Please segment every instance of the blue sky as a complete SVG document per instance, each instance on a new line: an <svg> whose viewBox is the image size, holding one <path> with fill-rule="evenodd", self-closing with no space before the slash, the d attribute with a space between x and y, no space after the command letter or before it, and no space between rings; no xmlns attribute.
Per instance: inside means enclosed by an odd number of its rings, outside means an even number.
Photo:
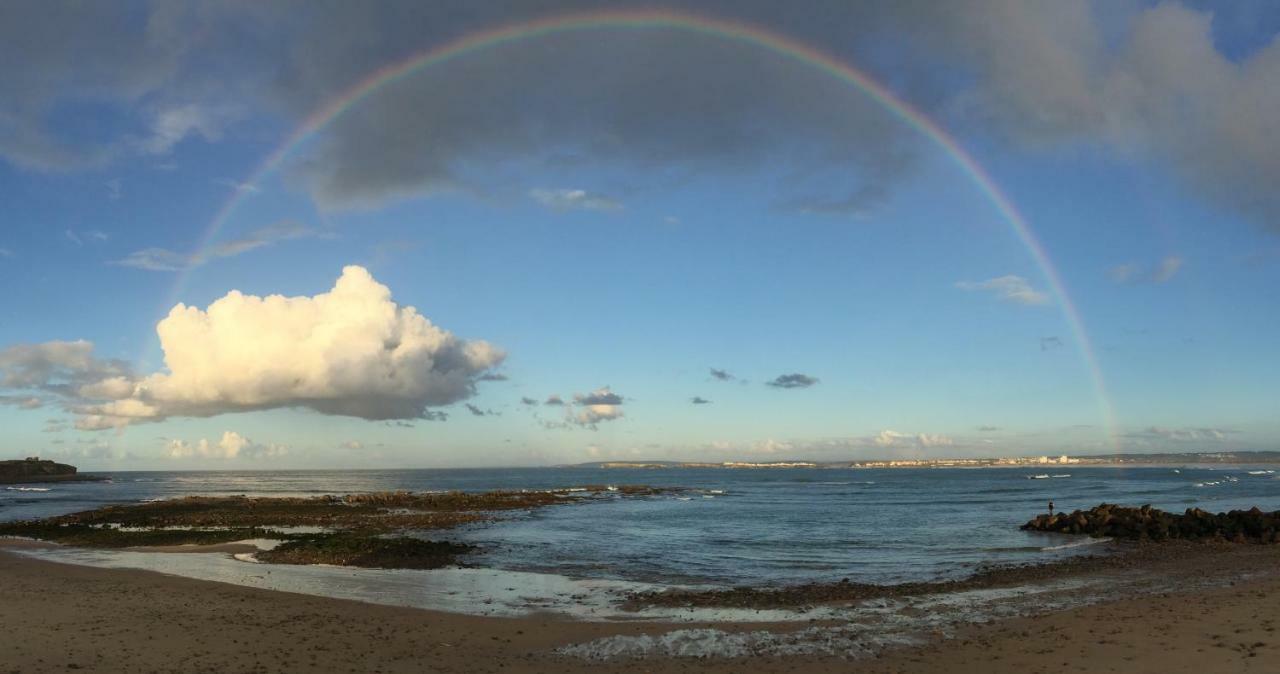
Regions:
<svg viewBox="0 0 1280 674"><path fill-rule="evenodd" d="M776 459L1277 449L1279 202L1271 187L1280 176L1280 50L1275 9L1247 2L1215 16L1199 5L967 2L930 10L845 5L829 13L736 3L698 5L698 15L741 20L806 43L864 69L952 133L1021 209L1058 269L1096 354L1106 392L1101 394L1047 278L996 208L943 150L847 84L771 53L673 29L587 31L491 48L379 89L291 152L275 171L254 180L254 171L309 113L383 65L479 28L576 12L572 4L544 3L462 12L448 4L231 8L161 4L52 13L39 3L11 5L6 28L28 39L0 64L0 260L0 456L44 455L99 469L528 465L610 459ZM233 197L239 205L207 246L201 242L216 214ZM74 43L101 55L93 67L67 55Z"/></svg>

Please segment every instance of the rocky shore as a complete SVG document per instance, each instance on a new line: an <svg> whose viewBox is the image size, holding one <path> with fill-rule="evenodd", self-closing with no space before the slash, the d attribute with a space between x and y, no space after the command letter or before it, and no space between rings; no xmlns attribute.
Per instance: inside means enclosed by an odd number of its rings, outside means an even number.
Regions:
<svg viewBox="0 0 1280 674"><path fill-rule="evenodd" d="M1196 508L1187 509L1183 514L1165 512L1146 505L1136 508L1103 503L1089 510L1038 516L1021 527L1026 530L1067 534L1081 534L1118 539L1163 541L1169 539L1197 540L1214 539L1240 543L1280 543L1280 511L1267 513L1256 507L1246 511L1238 510L1215 514Z"/></svg>

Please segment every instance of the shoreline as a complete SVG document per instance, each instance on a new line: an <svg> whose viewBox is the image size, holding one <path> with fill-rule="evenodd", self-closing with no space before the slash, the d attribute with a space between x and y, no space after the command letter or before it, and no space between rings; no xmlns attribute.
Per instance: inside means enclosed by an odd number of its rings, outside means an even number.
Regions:
<svg viewBox="0 0 1280 674"><path fill-rule="evenodd" d="M8 476L0 477L0 486L25 485L34 484L83 483L95 482L99 483L112 481L112 477L92 474L76 474L72 475L44 475L22 476Z"/></svg>
<svg viewBox="0 0 1280 674"><path fill-rule="evenodd" d="M8 582L0 617L17 647L13 666L23 671L64 671L71 663L92 671L112 671L102 662L127 663L136 671L317 671L420 671L426 662L441 671L633 671L638 665L652 672L718 671L847 671L851 663L843 657L785 649L810 637L850 636L849 652L859 657L858 671L1016 671L1087 669L1094 652L1121 650L1127 654L1093 662L1124 662L1126 671L1259 671L1280 652L1273 603L1280 594L1280 546L1209 546L1128 560L1129 570L1091 568L1052 579L1042 569L1025 595L988 589L861 603L875 620L888 621L888 638L874 637L861 622L833 618L804 622L625 621L593 622L536 612L520 617L491 617L385 605L242 586L133 569L109 569L61 563L19 554L14 548L43 545L6 541L0 548L0 576ZM729 656L760 653L757 657L672 657L711 644ZM987 594L993 602L982 611L952 608ZM899 619L914 613L941 617L933 627ZM1160 637L1171 621L1184 635L1177 641ZM120 640L124 633L156 635L145 642ZM616 655L607 660L565 655L563 647L583 656ZM918 625L913 633L893 631L898 623Z"/></svg>

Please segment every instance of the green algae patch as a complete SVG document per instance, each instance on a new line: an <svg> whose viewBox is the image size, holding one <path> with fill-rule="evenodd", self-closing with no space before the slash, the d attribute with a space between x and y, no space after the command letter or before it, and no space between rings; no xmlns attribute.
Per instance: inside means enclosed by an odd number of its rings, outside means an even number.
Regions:
<svg viewBox="0 0 1280 674"><path fill-rule="evenodd" d="M273 549L257 553L255 557L258 561L276 564L324 564L373 568L418 569L434 569L457 564L457 556L473 552L474 546L449 542L430 541L406 537L383 537L351 532L343 532L302 537L294 537Z"/></svg>
<svg viewBox="0 0 1280 674"><path fill-rule="evenodd" d="M92 526L81 524L58 524L41 521L0 524L0 535L35 539L80 547L107 548L149 547L185 545L212 545L256 538L278 539L283 535L269 530L257 528L241 528L210 530L176 529L123 530L113 527Z"/></svg>

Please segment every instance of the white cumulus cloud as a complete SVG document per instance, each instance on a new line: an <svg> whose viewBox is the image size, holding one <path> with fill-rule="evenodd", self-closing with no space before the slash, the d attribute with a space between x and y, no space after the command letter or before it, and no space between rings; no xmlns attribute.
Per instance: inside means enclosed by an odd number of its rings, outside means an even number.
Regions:
<svg viewBox="0 0 1280 674"><path fill-rule="evenodd" d="M167 369L144 377L132 375L120 364L94 359L90 342L59 342L11 347L0 352L0 388L46 391L60 395L68 408L79 415L75 425L82 430L100 430L175 416L204 417L233 412L292 407L373 420L427 418L431 407L448 405L471 397L478 379L503 361L505 353L484 341L466 341L435 325L414 308L394 303L389 289L375 280L363 267L348 266L330 291L309 297L255 296L232 291L205 309L178 304L157 326Z"/></svg>

